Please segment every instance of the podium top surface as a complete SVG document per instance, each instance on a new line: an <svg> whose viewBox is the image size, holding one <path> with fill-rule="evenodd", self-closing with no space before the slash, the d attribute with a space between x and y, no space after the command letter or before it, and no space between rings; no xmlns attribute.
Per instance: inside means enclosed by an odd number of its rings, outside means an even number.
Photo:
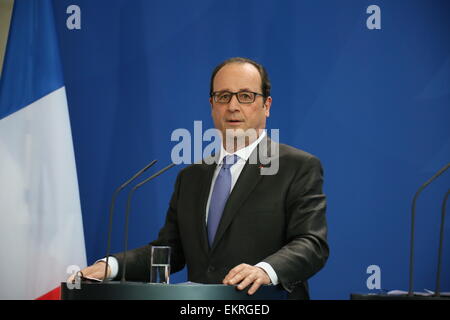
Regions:
<svg viewBox="0 0 450 320"><path fill-rule="evenodd" d="M61 283L61 296L62 300L278 300L287 298L287 292L276 286L262 286L255 294L251 296L247 294L248 288L241 291L237 290L235 286L230 286L218 284L205 284L191 283L169 284L159 284L136 282L124 282L113 281L109 282L101 283L81 282L78 286L74 284Z"/></svg>
<svg viewBox="0 0 450 320"><path fill-rule="evenodd" d="M450 296L443 296L445 295L440 296L428 295L429 296L419 295L414 295L410 296L407 294L390 295L386 294L365 294L353 293L349 296L351 300L406 300L404 301L413 300L450 300Z"/></svg>

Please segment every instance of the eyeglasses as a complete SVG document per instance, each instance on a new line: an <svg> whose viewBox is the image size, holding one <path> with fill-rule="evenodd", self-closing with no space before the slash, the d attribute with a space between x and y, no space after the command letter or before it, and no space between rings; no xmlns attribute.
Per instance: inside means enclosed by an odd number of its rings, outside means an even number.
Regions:
<svg viewBox="0 0 450 320"><path fill-rule="evenodd" d="M248 104L253 103L258 95L261 96L265 96L263 95L255 92L245 91L234 92L226 91L222 91L218 92L213 92L211 95L216 103L221 103L225 104L230 102L234 94L235 95L236 95L238 102L244 104Z"/></svg>

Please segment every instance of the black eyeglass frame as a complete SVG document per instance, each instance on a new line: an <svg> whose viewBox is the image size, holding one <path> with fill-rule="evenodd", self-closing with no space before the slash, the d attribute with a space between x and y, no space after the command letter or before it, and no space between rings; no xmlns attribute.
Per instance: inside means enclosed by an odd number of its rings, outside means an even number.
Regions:
<svg viewBox="0 0 450 320"><path fill-rule="evenodd" d="M224 91L220 91L212 92L210 96L211 97L213 98L214 102L224 104L230 103L230 100L231 102L233 96L236 95L236 97L239 103L244 104L250 104L255 102L257 96L260 96L265 97L263 94L255 92L245 90L236 92L233 92L225 90ZM239 93L250 93L254 94L254 97L252 101L250 102L241 102L239 98ZM225 93L232 94L227 102L218 102L215 98L219 96L217 95L222 93Z"/></svg>

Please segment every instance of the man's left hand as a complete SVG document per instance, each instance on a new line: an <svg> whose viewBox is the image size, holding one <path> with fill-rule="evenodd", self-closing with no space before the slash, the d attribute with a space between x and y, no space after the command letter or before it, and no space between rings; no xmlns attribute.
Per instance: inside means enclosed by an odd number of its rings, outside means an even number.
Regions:
<svg viewBox="0 0 450 320"><path fill-rule="evenodd" d="M261 268L253 266L246 264L241 264L231 269L223 280L223 284L228 285L234 285L239 284L236 289L242 290L251 284L253 284L248 291L248 294L251 295L255 293L261 285L271 284L271 280L265 271Z"/></svg>

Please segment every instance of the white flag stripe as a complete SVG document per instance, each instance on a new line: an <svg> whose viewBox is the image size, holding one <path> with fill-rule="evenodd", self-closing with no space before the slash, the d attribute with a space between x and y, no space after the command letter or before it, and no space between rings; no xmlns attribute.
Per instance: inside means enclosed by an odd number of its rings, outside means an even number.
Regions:
<svg viewBox="0 0 450 320"><path fill-rule="evenodd" d="M82 221L75 162L65 89L62 87L22 109L0 120L0 233L2 237L0 248L2 255L0 262L0 280L2 284L0 299L34 299L51 290L67 278L66 270L69 265L86 266L86 260Z"/></svg>

